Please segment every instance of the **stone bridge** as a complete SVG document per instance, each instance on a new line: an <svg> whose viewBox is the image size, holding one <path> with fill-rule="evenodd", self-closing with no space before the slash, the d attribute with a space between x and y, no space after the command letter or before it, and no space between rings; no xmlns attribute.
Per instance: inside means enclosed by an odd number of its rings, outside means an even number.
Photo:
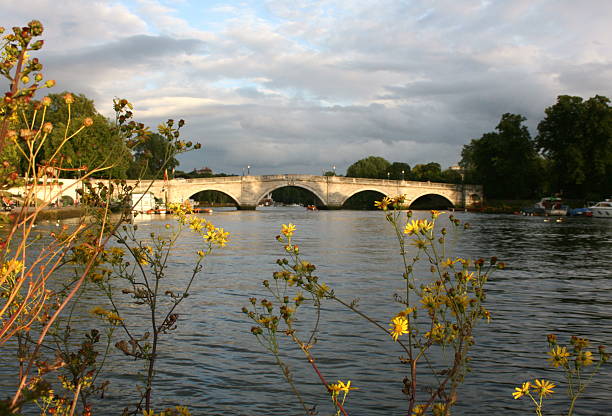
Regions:
<svg viewBox="0 0 612 416"><path fill-rule="evenodd" d="M144 181L138 184L134 181L127 181L136 187L134 192L151 192L157 197L172 202L183 202L199 192L208 190L221 192L232 198L238 209L254 209L268 194L277 189L289 186L303 188L311 192L319 200L316 204L319 208L338 209L352 196L365 191L373 191L391 197L402 194L407 196L407 203L411 204L421 197L430 196L442 197L448 201L449 207L470 207L482 201L483 197L482 185L462 185L442 183L355 178L332 176L298 175L287 174L285 175L239 176L187 179L157 180L152 182Z"/></svg>

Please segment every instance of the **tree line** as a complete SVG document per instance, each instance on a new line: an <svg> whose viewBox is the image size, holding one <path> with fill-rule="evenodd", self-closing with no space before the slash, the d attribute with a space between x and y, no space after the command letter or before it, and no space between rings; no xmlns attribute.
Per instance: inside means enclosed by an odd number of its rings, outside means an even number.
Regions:
<svg viewBox="0 0 612 416"><path fill-rule="evenodd" d="M170 144L167 139L157 133L149 135L147 139L136 143L131 149L118 133L117 125L97 111L92 100L83 95L65 92L57 94L49 94L45 114L45 119L51 131L37 158L37 164L53 158L55 150L64 139L67 120L70 120L70 131L75 130L87 120L91 118L92 124L62 146L62 152L54 157L61 159L62 177L78 177L84 171L97 167L111 166L104 174L111 177L121 179L162 179L166 168L169 172L179 165L178 159L172 157L165 163L170 151ZM20 152L15 142L5 147L0 154L0 160L5 160L17 168L19 174L24 174L26 167L26 159ZM30 119L35 110L41 115L42 111L35 104L23 109L24 120ZM27 127L25 122L16 121L15 125L22 129ZM71 102L70 113L65 99L69 94Z"/></svg>
<svg viewBox="0 0 612 416"><path fill-rule="evenodd" d="M560 95L554 105L545 109L545 118L538 123L536 136L532 137L525 123L527 119L521 114L504 113L494 131L488 132L464 145L461 153L460 170L450 168L443 171L438 163L417 164L411 169L408 164L400 162L390 162L379 156L370 156L353 163L347 170L346 177L354 177L441 182L483 184L485 196L492 199L522 199L535 198L545 195L558 195L568 198L595 200L610 196L612 189L612 111L609 98L598 95L586 100L577 96Z"/></svg>
<svg viewBox="0 0 612 416"><path fill-rule="evenodd" d="M610 195L612 191L612 111L608 97L597 95L586 100L578 96L560 95L554 105L545 109L545 117L537 125L537 134L533 139L524 124L526 118L520 115L507 113L503 115L494 132L485 133L480 139L474 139L467 145L463 147L461 165L466 170L466 181L483 184L486 196L494 198L528 198L551 194L556 194L569 198L596 200Z"/></svg>
<svg viewBox="0 0 612 416"><path fill-rule="evenodd" d="M356 162L349 166L346 173L346 177L372 178L381 179L425 181L453 183L461 183L462 179L459 171L450 168L442 171L440 163L431 162L424 164L416 164L412 168L407 163L401 162L390 162L383 158L378 156L370 156Z"/></svg>

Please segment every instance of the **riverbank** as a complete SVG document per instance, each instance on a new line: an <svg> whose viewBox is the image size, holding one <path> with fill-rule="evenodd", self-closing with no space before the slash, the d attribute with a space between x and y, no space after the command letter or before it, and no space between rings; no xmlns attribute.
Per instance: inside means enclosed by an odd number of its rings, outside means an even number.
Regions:
<svg viewBox="0 0 612 416"><path fill-rule="evenodd" d="M78 217L82 215L83 211L82 207L68 206L67 207L53 208L47 208L40 211L37 217L37 221L46 220L59 220ZM6 211L0 212L0 223L5 223L10 222L13 217L17 214L21 208L19 207L11 211ZM34 210L34 208L28 208L28 210Z"/></svg>
<svg viewBox="0 0 612 416"><path fill-rule="evenodd" d="M486 200L482 207L468 209L469 211L474 212L494 214L511 214L520 212L522 208L534 206L540 199L529 199L527 200ZM582 200L575 200L571 199L569 200L564 200L564 204L566 204L572 208L578 208L585 207L588 205L586 201Z"/></svg>

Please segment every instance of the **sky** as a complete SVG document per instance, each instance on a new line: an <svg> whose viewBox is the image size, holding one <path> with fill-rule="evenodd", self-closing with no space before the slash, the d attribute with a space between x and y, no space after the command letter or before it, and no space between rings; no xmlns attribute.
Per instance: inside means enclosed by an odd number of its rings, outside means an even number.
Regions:
<svg viewBox="0 0 612 416"><path fill-rule="evenodd" d="M533 136L545 110L563 94L591 97L597 94L612 98L612 0L263 0L259 1L161 0L1 0L0 5L0 27L22 26L35 17L45 25L45 46L38 56L45 66L45 79L55 79L58 84L51 92L73 91L93 99L100 113L112 117L112 97L126 98L134 104L136 119L154 128L169 118L186 120L183 137L202 144L204 149L181 155L179 169L188 171L207 166L218 172L241 174L248 165L252 174L320 174L335 167L340 175L356 160L372 155L384 157L391 162L419 163L438 162L444 168L459 163L462 146L494 129L504 112L524 115Z"/></svg>

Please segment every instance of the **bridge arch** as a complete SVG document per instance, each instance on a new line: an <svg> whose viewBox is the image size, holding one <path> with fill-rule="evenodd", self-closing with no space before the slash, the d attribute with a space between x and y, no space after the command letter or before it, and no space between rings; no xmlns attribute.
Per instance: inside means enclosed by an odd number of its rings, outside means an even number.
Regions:
<svg viewBox="0 0 612 416"><path fill-rule="evenodd" d="M342 206L352 197L360 193L369 191L371 192L375 192L381 194L386 197L389 197L389 194L379 188L371 187L364 187L366 188L359 189L350 193L347 194L342 200L340 205Z"/></svg>
<svg viewBox="0 0 612 416"><path fill-rule="evenodd" d="M192 188L184 191L182 200L188 199L201 192L208 191L214 191L219 192L226 195L231 198L234 203L238 206L240 205L238 198L226 189L220 187L212 186L202 186L204 187Z"/></svg>
<svg viewBox="0 0 612 416"><path fill-rule="evenodd" d="M264 191L260 193L256 199L256 203L258 203L267 195L278 189L286 187L295 187L304 189L310 192L325 206L327 205L326 199L320 195L318 191L300 181L296 181L291 183L277 183L269 187Z"/></svg>
<svg viewBox="0 0 612 416"><path fill-rule="evenodd" d="M454 208L455 206L450 197L441 193L431 192L423 192L417 196L412 199L409 206L410 209L416 209L412 206L417 202L423 204L428 203L427 199L430 199L429 203L432 209L440 208L444 209L449 208Z"/></svg>

